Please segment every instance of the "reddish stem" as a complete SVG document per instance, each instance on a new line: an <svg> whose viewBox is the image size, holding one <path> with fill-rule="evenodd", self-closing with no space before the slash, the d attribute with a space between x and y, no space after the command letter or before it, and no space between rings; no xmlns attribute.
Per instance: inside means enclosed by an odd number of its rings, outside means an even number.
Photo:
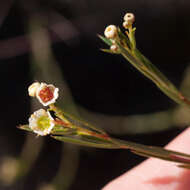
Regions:
<svg viewBox="0 0 190 190"><path fill-rule="evenodd" d="M67 123L61 120L57 119L55 119L54 122L55 124L64 126L65 127L71 128L69 125L69 123Z"/></svg>
<svg viewBox="0 0 190 190"><path fill-rule="evenodd" d="M187 163L190 164L190 159L178 156L174 155L170 155L170 158L174 160L175 162L176 160L181 162L183 163Z"/></svg>
<svg viewBox="0 0 190 190"><path fill-rule="evenodd" d="M185 97L180 93L179 94L180 99L184 101L184 102L190 106L190 100Z"/></svg>
<svg viewBox="0 0 190 190"><path fill-rule="evenodd" d="M90 135L100 138L102 138L106 140L111 140L111 138L106 134L100 134L90 131L86 129L81 129L81 128L79 129L85 132ZM57 119L55 119L54 122L55 124L65 126L63 127L73 128L71 127L70 127L70 123L67 123L61 120Z"/></svg>

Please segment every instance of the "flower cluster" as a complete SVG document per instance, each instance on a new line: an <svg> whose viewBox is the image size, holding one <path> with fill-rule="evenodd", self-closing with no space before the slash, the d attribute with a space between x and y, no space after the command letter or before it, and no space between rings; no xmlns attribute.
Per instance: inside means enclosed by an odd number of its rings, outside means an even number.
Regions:
<svg viewBox="0 0 190 190"><path fill-rule="evenodd" d="M111 25L107 26L104 32L105 37L111 40L113 44L113 45L110 46L110 50L114 51L118 51L116 50L118 49L116 44L115 43L115 38L116 38L118 34L117 27L114 25Z"/></svg>
<svg viewBox="0 0 190 190"><path fill-rule="evenodd" d="M118 28L114 25L110 25L105 28L104 34L107 39L111 40L112 44L110 47L110 49L112 52L116 52L118 51L118 47L116 43L117 38L119 38L118 32ZM129 30L132 29L132 25L135 21L135 17L133 13L126 13L123 18L124 22L123 20L123 26L124 28Z"/></svg>
<svg viewBox="0 0 190 190"><path fill-rule="evenodd" d="M56 100L58 97L58 93L59 89L54 86L55 85L50 84L35 82L33 84L29 86L28 90L29 96L36 97L43 106L47 106L56 102ZM48 111L47 111L43 109L40 109L33 113L29 119L29 126L31 130L39 135L43 136L49 134L53 128L55 124L54 125L54 120Z"/></svg>

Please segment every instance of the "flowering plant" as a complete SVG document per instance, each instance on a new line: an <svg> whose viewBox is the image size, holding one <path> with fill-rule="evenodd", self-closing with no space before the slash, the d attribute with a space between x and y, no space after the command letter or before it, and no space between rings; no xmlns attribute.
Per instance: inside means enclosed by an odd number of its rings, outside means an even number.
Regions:
<svg viewBox="0 0 190 190"><path fill-rule="evenodd" d="M30 131L42 136L48 135L57 140L90 147L113 149L128 149L139 155L147 157L155 157L161 159L179 163L180 167L190 168L190 155L161 148L143 145L127 141L116 139L111 137L104 131L84 121L78 120L61 109L55 104L58 97L58 88L51 84L35 82L28 89L29 95L37 98L43 106L48 106L47 110L41 109L33 113L29 119L29 124L19 126L20 129ZM172 83L145 57L140 52L136 47L135 32L136 28L132 26L135 20L133 13L127 13L124 17L123 27L126 29L125 34L119 28L114 25L107 26L104 33L106 37L100 36L100 37L104 42L110 46L110 49L101 49L106 52L116 54L120 54L131 63L134 67L151 80L168 96L179 104L190 106L190 101L182 95Z"/></svg>

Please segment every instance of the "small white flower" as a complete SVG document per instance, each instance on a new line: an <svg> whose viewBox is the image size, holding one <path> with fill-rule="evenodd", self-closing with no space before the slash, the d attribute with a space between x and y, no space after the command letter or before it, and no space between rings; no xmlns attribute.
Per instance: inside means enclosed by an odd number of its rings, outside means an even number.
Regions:
<svg viewBox="0 0 190 190"><path fill-rule="evenodd" d="M135 20L135 17L133 13L126 13L124 17L124 21L126 21L130 24L133 24Z"/></svg>
<svg viewBox="0 0 190 190"><path fill-rule="evenodd" d="M111 45L110 50L115 51L119 48L115 45Z"/></svg>
<svg viewBox="0 0 190 190"><path fill-rule="evenodd" d="M40 110L35 111L31 116L29 119L29 126L33 131L34 132L38 134L39 135L44 136L50 133L54 126L55 125L53 121L55 120L51 117L51 116L49 112L48 112L43 109L38 109Z"/></svg>
<svg viewBox="0 0 190 190"><path fill-rule="evenodd" d="M28 90L29 96L34 96L32 97L36 96L36 92L39 87L40 87L40 83L39 82L35 82L29 86Z"/></svg>
<svg viewBox="0 0 190 190"><path fill-rule="evenodd" d="M111 25L107 26L104 32L104 34L107 38L112 39L116 37L117 33L117 27L114 25Z"/></svg>
<svg viewBox="0 0 190 190"><path fill-rule="evenodd" d="M55 87L55 86L51 84L41 83L39 88L37 89L36 94L37 99L45 106L47 106L51 104L55 103L55 102L59 95L58 94L59 89Z"/></svg>

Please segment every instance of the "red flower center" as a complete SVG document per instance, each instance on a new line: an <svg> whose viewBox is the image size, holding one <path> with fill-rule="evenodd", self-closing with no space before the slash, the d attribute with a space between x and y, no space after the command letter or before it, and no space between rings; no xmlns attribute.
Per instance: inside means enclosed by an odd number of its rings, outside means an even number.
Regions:
<svg viewBox="0 0 190 190"><path fill-rule="evenodd" d="M52 98L53 100L53 93L49 87L47 87L43 88L41 91L40 89L39 96L44 103L45 101L45 103L51 100Z"/></svg>

